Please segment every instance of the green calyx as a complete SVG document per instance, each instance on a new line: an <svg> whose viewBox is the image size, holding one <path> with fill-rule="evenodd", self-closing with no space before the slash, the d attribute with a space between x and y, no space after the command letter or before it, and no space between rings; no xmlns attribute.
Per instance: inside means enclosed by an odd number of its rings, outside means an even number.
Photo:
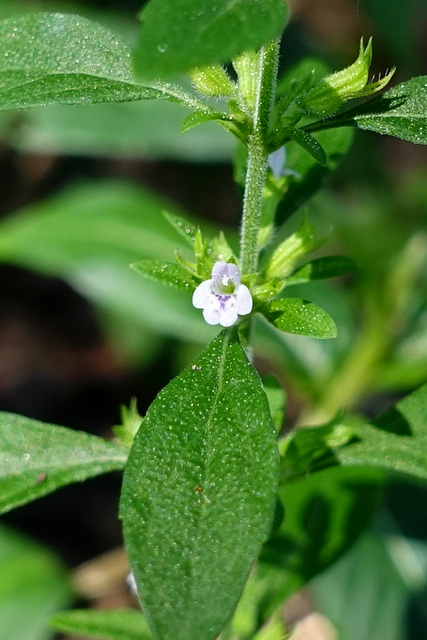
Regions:
<svg viewBox="0 0 427 640"><path fill-rule="evenodd" d="M342 70L329 75L324 78L311 89L300 97L298 101L299 106L306 112L313 115L325 117L332 115L345 101L355 98L368 96L381 90L387 85L394 73L395 69L393 69L381 79L375 82L368 83L369 73L372 57L372 39L371 37L365 49L362 38L360 44L359 56L353 64Z"/></svg>
<svg viewBox="0 0 427 640"><path fill-rule="evenodd" d="M236 87L228 75L225 69L218 64L202 67L198 67L192 70L189 75L193 85L200 93L208 97L217 97L215 98L226 97L231 98L236 95L237 92Z"/></svg>
<svg viewBox="0 0 427 640"><path fill-rule="evenodd" d="M256 101L258 76L259 70L259 54L253 51L249 51L244 53L233 60L233 66L238 76L239 98L240 106L244 112L251 114L254 110Z"/></svg>
<svg viewBox="0 0 427 640"><path fill-rule="evenodd" d="M121 418L122 424L120 425L113 426L112 429L117 439L123 444L130 447L137 432L142 424L143 418L138 412L136 398L132 398L129 407L122 405L121 408Z"/></svg>

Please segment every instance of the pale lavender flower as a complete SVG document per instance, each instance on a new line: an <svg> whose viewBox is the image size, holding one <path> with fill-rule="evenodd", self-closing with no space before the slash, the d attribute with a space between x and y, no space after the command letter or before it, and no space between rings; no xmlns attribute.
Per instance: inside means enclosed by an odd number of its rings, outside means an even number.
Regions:
<svg viewBox="0 0 427 640"><path fill-rule="evenodd" d="M206 322L211 325L219 324L224 327L232 326L237 321L238 317L249 314L252 309L252 297L248 288L241 283L241 273L235 264L219 261L214 264L211 274L212 278L201 283L194 292L192 301L195 308L203 310L203 315Z"/></svg>

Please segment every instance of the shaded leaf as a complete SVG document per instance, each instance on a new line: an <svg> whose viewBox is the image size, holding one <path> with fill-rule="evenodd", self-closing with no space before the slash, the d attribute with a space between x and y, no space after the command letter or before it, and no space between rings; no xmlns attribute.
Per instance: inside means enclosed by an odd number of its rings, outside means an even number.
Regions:
<svg viewBox="0 0 427 640"><path fill-rule="evenodd" d="M294 140L286 145L286 155L285 170L287 174L284 195L279 205L276 217L278 223L284 222L314 194L325 184L328 177L337 167L348 152L354 137L354 132L350 127L344 128L325 130L316 134L316 138L325 151L327 158L327 165L323 167Z"/></svg>
<svg viewBox="0 0 427 640"><path fill-rule="evenodd" d="M264 596L260 604L263 618L271 614L278 605L342 555L360 535L370 521L379 503L384 482L384 475L376 469L351 469L340 467L334 467L315 473L306 475L296 482L284 481L279 490L280 501L286 515L278 530L274 532L265 546L260 559L259 576L266 583Z"/></svg>
<svg viewBox="0 0 427 640"><path fill-rule="evenodd" d="M143 10L141 17L143 22L135 54L135 67L142 77L151 79L173 76L190 70L194 68L218 62L226 62L246 50L257 49L267 42L279 36L284 27L287 15L287 5L281 0L200 0L196 3L192 0L152 0Z"/></svg>
<svg viewBox="0 0 427 640"><path fill-rule="evenodd" d="M293 298L288 298L270 301L260 306L258 310L277 328L290 333L318 338L335 338L337 334L335 323L329 315L315 303L304 300Z"/></svg>
<svg viewBox="0 0 427 640"><path fill-rule="evenodd" d="M376 467L427 481L427 385L424 385L401 401L369 424L365 424L354 428L356 440L345 447L336 451L336 456L339 463L352 466L361 465Z"/></svg>
<svg viewBox="0 0 427 640"><path fill-rule="evenodd" d="M274 510L278 467L277 444L267 400L258 375L244 354L234 331L223 331L207 348L191 367L187 368L164 389L152 404L134 441L125 473L121 506L125 539L139 593L154 633L163 640L214 640L235 607L252 563L269 531Z"/></svg>
<svg viewBox="0 0 427 640"><path fill-rule="evenodd" d="M283 425L285 415L287 398L284 390L278 379L273 375L263 376L262 382L269 404L271 416L277 432L280 432Z"/></svg>
<svg viewBox="0 0 427 640"><path fill-rule="evenodd" d="M281 441L280 446L282 456L281 465L281 474L284 479L294 479L335 464L336 460L334 451L344 446L353 440L356 433L350 424L341 424L338 419L328 424L312 428L294 429Z"/></svg>
<svg viewBox="0 0 427 640"><path fill-rule="evenodd" d="M142 613L132 609L121 609L105 610L83 609L81 610L73 610L61 612L50 618L50 623L53 628L64 633L93 638L99 638L105 640L151 640L152 636L148 625Z"/></svg>
<svg viewBox="0 0 427 640"><path fill-rule="evenodd" d="M310 261L298 269L290 276L286 280L286 286L294 285L321 279L336 277L344 274L357 268L356 263L350 258L346 256L327 256Z"/></svg>
<svg viewBox="0 0 427 640"><path fill-rule="evenodd" d="M318 162L322 167L326 167L327 163L327 156L325 151L316 139L316 138L309 133L302 129L294 128L290 132L290 136Z"/></svg>
<svg viewBox="0 0 427 640"><path fill-rule="evenodd" d="M83 432L43 423L10 413L0 413L0 514L52 492L65 485L87 479L110 471L123 469L129 450L123 446Z"/></svg>

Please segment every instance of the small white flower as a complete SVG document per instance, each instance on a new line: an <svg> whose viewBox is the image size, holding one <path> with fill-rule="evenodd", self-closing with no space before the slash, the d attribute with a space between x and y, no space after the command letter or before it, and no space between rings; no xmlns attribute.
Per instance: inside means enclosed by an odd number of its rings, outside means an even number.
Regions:
<svg viewBox="0 0 427 640"><path fill-rule="evenodd" d="M252 309L252 297L248 288L241 283L241 273L235 264L219 261L214 264L211 274L212 278L201 283L194 292L192 300L193 306L198 309L203 309L203 315L206 322L211 325L219 324L224 327L232 326L240 316L249 314Z"/></svg>

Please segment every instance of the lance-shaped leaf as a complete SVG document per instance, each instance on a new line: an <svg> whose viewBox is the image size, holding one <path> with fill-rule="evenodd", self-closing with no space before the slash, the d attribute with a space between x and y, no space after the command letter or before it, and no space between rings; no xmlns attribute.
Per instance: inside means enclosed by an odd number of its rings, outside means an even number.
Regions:
<svg viewBox="0 0 427 640"><path fill-rule="evenodd" d="M64 633L92 638L99 638L103 640L151 640L152 636L147 623L141 612L131 609L96 610L90 609L78 609L59 613L50 618L50 623L53 628Z"/></svg>
<svg viewBox="0 0 427 640"><path fill-rule="evenodd" d="M0 514L52 492L62 486L87 479L110 471L123 469L129 449L123 446L86 433L44 423L9 413L0 413Z"/></svg>
<svg viewBox="0 0 427 640"><path fill-rule="evenodd" d="M270 301L260 306L258 310L277 328L285 332L317 338L335 338L337 334L336 326L329 314L316 304L308 301L295 298L287 298Z"/></svg>
<svg viewBox="0 0 427 640"><path fill-rule="evenodd" d="M358 127L379 133L397 137L418 144L427 144L427 112L426 108L427 96L427 76L412 79L397 86L366 105L362 112L353 116Z"/></svg>
<svg viewBox="0 0 427 640"><path fill-rule="evenodd" d="M314 280L336 277L344 274L356 269L357 265L352 259L346 256L327 256L310 261L298 269L290 276L286 280L286 286L310 282Z"/></svg>
<svg viewBox="0 0 427 640"><path fill-rule="evenodd" d="M427 92L427 76L420 76L400 84L378 97L345 112L333 119L311 125L306 129L313 132L330 127L337 127L355 125L362 129L373 131L381 134L393 136L418 144L427 144L427 114L426 110Z"/></svg>
<svg viewBox="0 0 427 640"><path fill-rule="evenodd" d="M181 133L184 133L201 124L211 121L216 121L223 124L227 127L233 128L232 118L226 114L221 112L214 112L214 111L207 113L196 111L185 118L181 125Z"/></svg>
<svg viewBox="0 0 427 640"><path fill-rule="evenodd" d="M18 109L56 104L75 104L109 102L123 102L146 99L162 98L183 104L187 104L184 92L170 85L141 86L136 82L132 67L130 46L117 35L98 24L76 15L55 13L37 13L7 19L0 23L0 110ZM190 106L197 107L197 100L190 101Z"/></svg>
<svg viewBox="0 0 427 640"><path fill-rule="evenodd" d="M277 444L266 398L259 376L247 359L234 331L224 331L211 343L194 364L185 370L166 387L152 404L134 441L125 473L121 506L126 544L141 600L154 634L160 640L214 640L234 609L251 566L269 532L275 504L278 468Z"/></svg>
<svg viewBox="0 0 427 640"><path fill-rule="evenodd" d="M195 243L197 235L198 227L180 216L164 211L163 214L166 219L179 234L193 247Z"/></svg>
<svg viewBox="0 0 427 640"><path fill-rule="evenodd" d="M135 67L143 78L155 78L170 77L190 70L194 68L220 62L226 62L244 51L258 49L267 42L279 36L284 27L287 15L287 6L282 0L199 0L151 0L141 13L142 23L140 35L135 54Z"/></svg>
<svg viewBox="0 0 427 640"><path fill-rule="evenodd" d="M199 281L192 277L191 274L178 264L170 262L153 260L146 260L132 264L131 267L136 271L147 278L186 292L192 293L199 283Z"/></svg>

